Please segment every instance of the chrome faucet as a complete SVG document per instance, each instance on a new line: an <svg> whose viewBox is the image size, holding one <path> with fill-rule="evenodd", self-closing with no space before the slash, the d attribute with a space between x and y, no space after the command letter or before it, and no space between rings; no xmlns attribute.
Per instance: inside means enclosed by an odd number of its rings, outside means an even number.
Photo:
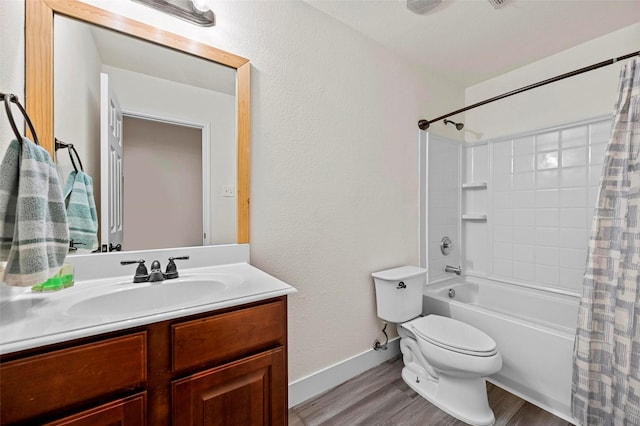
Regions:
<svg viewBox="0 0 640 426"><path fill-rule="evenodd" d="M461 275L461 266L456 267L448 265L446 265L444 270L446 271L444 272L454 273L457 275Z"/></svg>

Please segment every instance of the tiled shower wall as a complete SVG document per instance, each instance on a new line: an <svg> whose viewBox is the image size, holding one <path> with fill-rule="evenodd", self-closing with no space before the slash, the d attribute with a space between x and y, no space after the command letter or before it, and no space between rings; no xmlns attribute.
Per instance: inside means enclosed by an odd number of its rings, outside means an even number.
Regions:
<svg viewBox="0 0 640 426"><path fill-rule="evenodd" d="M578 124L529 134L516 138L492 141L486 144L465 146L463 156L465 163L462 180L466 182L477 181L487 174L488 186L485 194L476 190L463 190L463 210L476 213L485 210L487 221L462 221L465 250L465 266L470 273L498 279L559 288L579 293L581 289L592 217L611 123L611 119L601 119Z"/></svg>

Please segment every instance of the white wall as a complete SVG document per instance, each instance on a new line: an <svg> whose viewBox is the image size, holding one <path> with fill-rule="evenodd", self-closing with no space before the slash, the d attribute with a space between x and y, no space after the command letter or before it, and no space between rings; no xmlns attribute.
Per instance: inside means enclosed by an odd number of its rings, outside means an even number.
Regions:
<svg viewBox="0 0 640 426"><path fill-rule="evenodd" d="M102 63L92 35L87 26L65 17L56 16L54 26L54 136L64 142L74 144L86 172L92 177L96 206L99 212L101 207L99 146L100 138L100 72ZM63 185L73 168L67 149L56 151L56 165Z"/></svg>
<svg viewBox="0 0 640 426"><path fill-rule="evenodd" d="M418 264L418 237L417 120L459 107L463 102L463 88L434 77L303 2L215 1L216 27L198 28L131 2L102 2L104 7L248 58L252 61L251 118L251 263L295 286L300 291L289 299L289 379L293 381L368 349L381 334L376 312L371 272L404 264Z"/></svg>
<svg viewBox="0 0 640 426"><path fill-rule="evenodd" d="M24 107L24 0L6 0L0 2L0 52L2 56L0 62L0 93L12 93L18 96L20 101ZM3 110L0 114L0 159L4 157L5 151L11 141L15 137ZM16 106L12 105L13 116L20 132L24 127L24 121L21 114Z"/></svg>
<svg viewBox="0 0 640 426"><path fill-rule="evenodd" d="M465 136L467 141L485 140L578 121L603 115L612 114L617 88L621 63L608 66L516 95L466 112L465 117ZM469 105L494 96L568 72L626 54L637 51L640 38L640 22L500 76L467 88L465 92L465 104Z"/></svg>

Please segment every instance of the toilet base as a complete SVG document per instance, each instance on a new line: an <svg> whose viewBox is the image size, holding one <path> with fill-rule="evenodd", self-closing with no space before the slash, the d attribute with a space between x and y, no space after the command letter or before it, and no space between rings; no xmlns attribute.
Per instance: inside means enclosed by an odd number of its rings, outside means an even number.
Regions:
<svg viewBox="0 0 640 426"><path fill-rule="evenodd" d="M413 372L410 366L405 366L402 371L402 378L414 391L436 406L457 419L474 426L489 426L495 424L495 417L488 404L486 390L486 383L484 377L472 378L464 378L442 375L436 381L423 374Z"/></svg>

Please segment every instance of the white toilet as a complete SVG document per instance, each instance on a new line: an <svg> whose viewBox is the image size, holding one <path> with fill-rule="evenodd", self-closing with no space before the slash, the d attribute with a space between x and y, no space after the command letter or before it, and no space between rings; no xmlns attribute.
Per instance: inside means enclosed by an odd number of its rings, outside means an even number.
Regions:
<svg viewBox="0 0 640 426"><path fill-rule="evenodd" d="M385 321L397 324L404 364L402 375L405 382L420 395L449 414L471 425L483 426L494 424L495 418L487 399L485 377L499 371L502 366L502 359L493 339L481 331L463 322L446 317L435 315L422 316L422 292L427 270L413 266L405 266L373 273L375 285L378 317Z"/></svg>

